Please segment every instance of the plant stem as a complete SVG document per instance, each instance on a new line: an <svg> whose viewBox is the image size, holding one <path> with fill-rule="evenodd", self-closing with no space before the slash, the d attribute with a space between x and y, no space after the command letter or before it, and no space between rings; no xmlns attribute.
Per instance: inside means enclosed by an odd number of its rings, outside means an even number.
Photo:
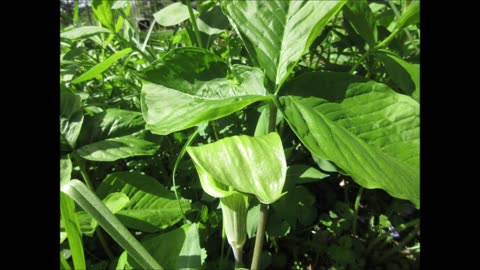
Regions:
<svg viewBox="0 0 480 270"><path fill-rule="evenodd" d="M383 47L384 47L389 44L389 43L400 31L401 30L397 28L397 29L390 34L387 38L380 43L376 45L374 49L377 50L375 49L379 49Z"/></svg>
<svg viewBox="0 0 480 270"><path fill-rule="evenodd" d="M215 120L212 120L211 123L212 130L216 141L220 140L219 139L218 133L216 129L216 124Z"/></svg>
<svg viewBox="0 0 480 270"><path fill-rule="evenodd" d="M187 5L190 17L191 22L194 30L196 39L197 41L197 45L202 48L203 48L203 45L200 36L197 24L194 16L192 7L191 6L190 0L185 0L185 1Z"/></svg>
<svg viewBox="0 0 480 270"><path fill-rule="evenodd" d="M254 252L250 269L252 270L256 270L260 269L260 261L263 244L265 230L266 220L268 212L268 205L266 204L261 203L260 206L260 214L258 220L257 231L255 243Z"/></svg>
<svg viewBox="0 0 480 270"><path fill-rule="evenodd" d="M353 224L353 235L355 236L357 233L357 227L358 211L361 199L364 189L365 188L361 187L360 188L357 194L354 205L354 209Z"/></svg>
<svg viewBox="0 0 480 270"><path fill-rule="evenodd" d="M250 269L255 270L259 269L260 265L260 261L264 238L266 222L268 211L268 205L266 204L260 203L260 212L258 220L257 230L255 243L253 256L251 265ZM268 132L274 132L276 128L276 122L277 108L274 102L270 102L270 106L269 123Z"/></svg>
<svg viewBox="0 0 480 270"><path fill-rule="evenodd" d="M361 57L354 65L349 72L351 74L353 74L361 63L371 54L373 50L369 50L365 52Z"/></svg>

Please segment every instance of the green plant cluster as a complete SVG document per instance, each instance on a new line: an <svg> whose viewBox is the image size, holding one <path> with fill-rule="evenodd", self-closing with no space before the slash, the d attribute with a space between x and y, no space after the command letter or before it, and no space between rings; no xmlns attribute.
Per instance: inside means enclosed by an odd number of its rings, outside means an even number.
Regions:
<svg viewBox="0 0 480 270"><path fill-rule="evenodd" d="M141 31L131 17L132 1L91 0L91 15L95 25L83 25L77 14L70 25L61 29L60 76L60 269L375 269L418 269L420 248L419 126L420 92L419 65L420 48L419 1L398 0L278 1L214 0L176 2L157 11L148 31Z"/></svg>

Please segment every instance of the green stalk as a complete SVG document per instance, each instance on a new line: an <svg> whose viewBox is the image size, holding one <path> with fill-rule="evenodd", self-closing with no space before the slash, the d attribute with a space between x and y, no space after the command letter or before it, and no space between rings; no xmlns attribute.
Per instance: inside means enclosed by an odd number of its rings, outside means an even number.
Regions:
<svg viewBox="0 0 480 270"><path fill-rule="evenodd" d="M394 37L399 33L401 29L398 28L390 34L387 38L380 43L376 45L374 49L379 49L383 47L384 47L389 44Z"/></svg>
<svg viewBox="0 0 480 270"><path fill-rule="evenodd" d="M256 237L253 256L251 265L250 269L255 270L260 269L260 261L263 245L266 224L268 212L268 205L266 204L260 203L260 212L258 220ZM276 128L276 122L277 108L273 102L270 103L270 108L269 123L268 132L274 132Z"/></svg>
<svg viewBox="0 0 480 270"><path fill-rule="evenodd" d="M372 50L368 50L368 51L364 53L361 57L354 65L349 72L351 74L353 74L361 63L374 51Z"/></svg>
<svg viewBox="0 0 480 270"><path fill-rule="evenodd" d="M361 187L360 188L357 194L354 205L354 209L353 226L353 235L356 235L357 233L357 227L358 211L361 199L364 189L365 188Z"/></svg>
<svg viewBox="0 0 480 270"><path fill-rule="evenodd" d="M258 220L257 231L255 243L254 252L250 269L252 270L256 270L260 269L260 259L263 245L265 230L266 221L268 212L268 205L261 203L260 206L260 214Z"/></svg>
<svg viewBox="0 0 480 270"><path fill-rule="evenodd" d="M192 7L191 6L190 0L185 0L185 1L187 5L190 17L191 22L194 30L196 39L197 41L197 45L202 48L203 48L203 45L200 36L197 24L194 16Z"/></svg>

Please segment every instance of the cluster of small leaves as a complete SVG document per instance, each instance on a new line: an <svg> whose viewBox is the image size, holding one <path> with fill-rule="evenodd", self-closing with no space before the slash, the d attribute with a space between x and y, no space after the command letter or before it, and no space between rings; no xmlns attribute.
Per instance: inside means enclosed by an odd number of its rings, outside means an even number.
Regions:
<svg viewBox="0 0 480 270"><path fill-rule="evenodd" d="M228 182L244 194L249 194L244 252L247 263L253 252L260 206L258 200L271 203L267 219L266 240L261 256L261 269L418 269L419 239L419 58L420 52L419 1L199 1L191 15L186 5L177 2L155 12L150 30L142 31L138 27L131 1L93 0L90 11L95 25L82 25L78 18L61 30L60 74L61 226L61 269L147 269L233 269L233 256L222 230L222 213L218 200L204 191L196 170L201 162L224 162L221 158L189 150L193 158L186 154L186 146L212 147L211 154L233 146L227 141L240 138L237 147L248 148L250 139L267 134L272 122L269 114L277 112L274 124L284 150L288 170L280 189L261 194L253 187L255 178ZM217 177L229 177L227 172L219 173L212 168L206 174ZM255 166L243 161L240 171ZM215 141L227 146L213 150Z"/></svg>

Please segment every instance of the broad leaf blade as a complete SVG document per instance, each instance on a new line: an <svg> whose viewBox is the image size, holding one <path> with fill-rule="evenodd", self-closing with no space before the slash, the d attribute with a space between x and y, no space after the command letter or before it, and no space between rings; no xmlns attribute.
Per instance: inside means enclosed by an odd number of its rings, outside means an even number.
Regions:
<svg viewBox="0 0 480 270"><path fill-rule="evenodd" d="M82 27L74 28L74 29L61 33L60 36L61 38L72 39L77 39L86 37L94 35L100 33L110 33L110 30L102 27L94 26L84 26Z"/></svg>
<svg viewBox="0 0 480 270"><path fill-rule="evenodd" d="M133 51L130 47L125 49L117 52L102 62L96 65L92 68L86 72L79 76L79 77L72 81L73 84L79 83L96 77L112 66L116 61Z"/></svg>
<svg viewBox="0 0 480 270"><path fill-rule="evenodd" d="M201 251L197 223L186 224L179 228L167 233L157 235L149 238L141 242L150 253L151 253L153 257L167 269L180 269L184 270L191 269L201 269ZM128 256L128 263L135 269L139 268L138 264Z"/></svg>
<svg viewBox="0 0 480 270"><path fill-rule="evenodd" d="M382 188L394 197L411 200L419 209L419 104L409 97L396 93L384 85L378 83L371 82L358 84L347 91L347 97L342 104L330 103L318 98L304 98L292 96L281 97L280 101L284 108L284 113L289 124L306 147L314 154L333 162L352 176L355 181L366 188Z"/></svg>
<svg viewBox="0 0 480 270"><path fill-rule="evenodd" d="M223 6L240 31L253 43L258 61L261 67L265 69L267 77L279 88L290 73L295 65L323 28L343 6L345 1L305 1L227 1L223 2Z"/></svg>
<svg viewBox="0 0 480 270"><path fill-rule="evenodd" d="M76 150L76 153L83 158L92 161L100 161L107 162L129 157L138 156L153 155L159 148L159 144L142 139L135 136L124 136L122 137L112 138L108 139L84 146Z"/></svg>
<svg viewBox="0 0 480 270"><path fill-rule="evenodd" d="M286 163L282 143L277 133L271 133L267 135L256 137L251 137L243 135L225 138L210 144L194 147L188 147L187 151L192 158L196 166L201 168L205 172L213 179L226 185L230 186L239 191L256 195L261 202L269 204L277 200L281 197L286 175Z"/></svg>
<svg viewBox="0 0 480 270"><path fill-rule="evenodd" d="M263 86L263 73L258 69L246 66L234 65L230 71L226 64L217 56L206 50L198 48L180 48L173 50L164 56L161 63L147 71L144 79L149 81L143 84L141 98L142 111L146 124L146 128L157 134L163 135L182 130L213 120L226 116L243 108L255 102L269 99Z"/></svg>
<svg viewBox="0 0 480 270"><path fill-rule="evenodd" d="M97 190L97 195L102 199L112 192L121 192L128 196L130 200L127 206L115 215L128 227L147 232L155 232L173 225L182 219L182 208L184 212L190 209L190 205L186 200L182 199L178 203L173 192L168 190L156 180L151 177L137 173L131 172L117 172L107 176Z"/></svg>
<svg viewBox="0 0 480 270"><path fill-rule="evenodd" d="M419 102L420 96L420 66L417 64L412 64L405 61L395 54L387 50L378 50L376 55L384 64L387 71L391 77L394 82L402 89L402 91L411 96Z"/></svg>
<svg viewBox="0 0 480 270"><path fill-rule="evenodd" d="M154 17L157 23L165 27L173 26L181 23L189 18L189 14L187 6L180 2L176 2L169 5L157 12L153 14ZM195 15L199 13L195 10L193 10Z"/></svg>
<svg viewBox="0 0 480 270"><path fill-rule="evenodd" d="M62 187L62 192L74 199L76 203L80 205L84 210L97 220L100 226L121 246L139 263L142 268L149 269L163 269L158 263L138 241L110 211L100 200L97 196L93 193L79 180L71 180L69 183ZM78 269L86 269L85 267Z"/></svg>
<svg viewBox="0 0 480 270"><path fill-rule="evenodd" d="M139 112L110 108L92 117L88 116L85 117L84 124L78 138L78 145L85 145L111 138L121 137L133 134L143 130L145 123L141 113Z"/></svg>
<svg viewBox="0 0 480 270"><path fill-rule="evenodd" d="M73 200L64 194L60 194L60 204L61 216L65 229L68 238L70 249L72 253L73 264L75 269L86 269L85 259L83 247L79 222L77 216L75 212L75 205Z"/></svg>

